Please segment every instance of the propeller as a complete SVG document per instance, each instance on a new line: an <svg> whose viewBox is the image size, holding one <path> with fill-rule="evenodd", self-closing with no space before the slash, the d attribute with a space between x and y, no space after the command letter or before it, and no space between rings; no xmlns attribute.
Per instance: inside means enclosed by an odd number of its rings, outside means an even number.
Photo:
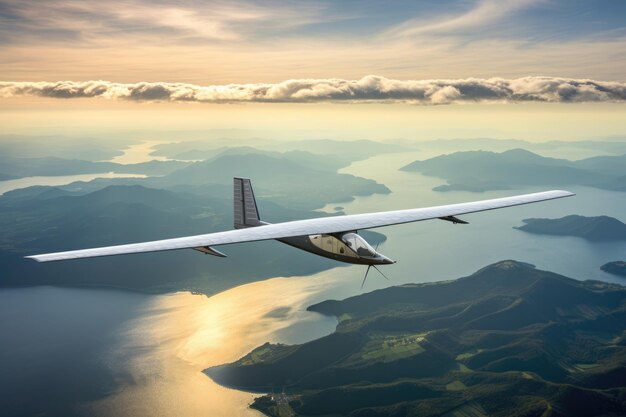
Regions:
<svg viewBox="0 0 626 417"><path fill-rule="evenodd" d="M387 280L389 280L389 278L379 269L373 264L369 264L371 265L368 265L364 278L362 282L361 289L363 289L365 283L369 272L370 268L373 267ZM375 248L376 253L380 244L380 240L376 245Z"/></svg>
<svg viewBox="0 0 626 417"><path fill-rule="evenodd" d="M389 279L381 270L376 267L376 265L370 265L373 266L386 280L390 280Z"/></svg>
<svg viewBox="0 0 626 417"><path fill-rule="evenodd" d="M371 267L372 267L372 265L368 265L363 281L361 287L362 290L364 286L364 285L366 281L367 276Z"/></svg>
<svg viewBox="0 0 626 417"><path fill-rule="evenodd" d="M389 278L379 269L378 269L376 265L370 264L372 265L368 265L364 278L362 282L361 289L363 289L365 283L370 269L371 268L373 267L375 269L387 280L389 280Z"/></svg>

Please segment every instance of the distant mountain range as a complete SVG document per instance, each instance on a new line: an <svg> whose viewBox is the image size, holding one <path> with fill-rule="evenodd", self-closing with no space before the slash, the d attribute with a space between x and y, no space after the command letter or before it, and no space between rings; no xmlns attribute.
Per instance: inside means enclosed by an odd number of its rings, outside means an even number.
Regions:
<svg viewBox="0 0 626 417"><path fill-rule="evenodd" d="M171 159L178 160L200 161L213 159L228 155L260 154L272 157L283 158L305 166L319 170L329 170L334 172L343 167L347 166L356 159L353 155L345 154L325 154L321 155L305 151L295 150L286 152L270 151L263 150L249 146L239 146L235 147L224 147L204 150L192 149L172 156Z"/></svg>
<svg viewBox="0 0 626 417"><path fill-rule="evenodd" d="M523 186L543 185L550 186L585 185L617 191L626 191L626 155L595 157L577 161L544 157L522 149L514 149L500 153L481 151L456 152L422 161L415 161L401 168L404 171L420 172L425 175L440 177L446 180L447 184L435 187L434 191L469 191L478 192L490 190L508 189Z"/></svg>
<svg viewBox="0 0 626 417"><path fill-rule="evenodd" d="M83 137L69 137L61 135L40 135L36 136L28 135L0 134L0 156L15 158L37 158L54 157L68 159L76 159L88 161L105 161L122 154L123 149L140 141L115 137L100 138Z"/></svg>
<svg viewBox="0 0 626 417"><path fill-rule="evenodd" d="M312 154L321 155L335 159L354 161L385 153L406 151L407 147L398 144L365 140L338 140L326 139L306 140L276 141L256 139L238 140L239 144L269 153L273 152L288 153L296 151ZM229 143L221 141L196 140L198 141L187 141L157 145L154 155L163 156L173 159L189 159L193 160L208 159L216 155L226 148L232 148Z"/></svg>
<svg viewBox="0 0 626 417"><path fill-rule="evenodd" d="M516 229L531 233L537 234L580 237L592 241L603 241L626 240L626 225L617 219L607 216L587 217L576 215L571 215L558 219L532 218L522 220L525 224L516 228Z"/></svg>
<svg viewBox="0 0 626 417"><path fill-rule="evenodd" d="M36 176L59 176L109 172L152 175L165 175L191 164L190 162L174 161L152 161L134 164L121 164L109 162L96 162L81 160L52 157L32 158L17 158L4 156L0 156L0 181L3 176L9 179Z"/></svg>
<svg viewBox="0 0 626 417"><path fill-rule="evenodd" d="M401 151L403 147L370 141L356 141L314 140L295 142L262 142L267 149L250 146L217 146L211 141L191 141L158 145L155 155L166 154L173 160L163 161L154 161L132 164L122 164L104 161L122 153L114 148L127 146L126 141L118 141L104 145L102 141L83 139L83 142L63 137L36 137L5 135L0 135L0 181L10 179L33 176L55 176L110 172L152 175L165 175L198 161L213 159L229 155L261 154L272 157L282 158L315 170L335 172L354 161L384 152Z"/></svg>
<svg viewBox="0 0 626 417"><path fill-rule="evenodd" d="M359 157L351 154L332 156L300 151L277 152L260 150L250 147L219 148L209 159L195 162L171 161L152 161L134 164L123 164L64 159L55 157L35 158L20 158L0 156L0 180L32 176L52 176L110 172L140 174L153 177L142 180L135 179L117 180L111 184L140 185L147 187L204 194L208 192L213 195L217 194L222 198L231 198L232 177L239 176L252 178L257 196L267 196L277 203L305 210L322 207L329 202L340 202L349 201L355 196L370 195L376 193L390 193L389 189L375 181L346 174L340 174L336 171Z"/></svg>
<svg viewBox="0 0 626 417"><path fill-rule="evenodd" d="M515 261L502 261L484 268L470 276L453 281L392 287L338 301L327 301L311 306L309 310L335 316L340 321L334 334L300 345L264 344L234 363L206 369L206 373L219 383L240 389L285 392L256 398L252 406L271 416L296 415L316 416L343 415L354 417L369 416L542 416L605 416L626 414L626 337L624 324L626 319L626 287L593 281L580 282Z"/></svg>
<svg viewBox="0 0 626 417"><path fill-rule="evenodd" d="M472 151L477 150L486 150L500 152L508 150L521 148L540 153L545 152L567 154L572 154L587 155L591 152L593 153L600 152L605 154L620 155L626 153L626 140L623 136L610 138L593 140L551 140L543 142L533 142L525 140L513 139L475 138L443 139L420 141L416 144L415 141L405 140L401 140L395 141L399 144L411 147L434 150L445 152Z"/></svg>
<svg viewBox="0 0 626 417"><path fill-rule="evenodd" d="M243 154L224 154L209 160L198 162L160 178L153 178L145 182L153 186L170 189L177 186L184 186L185 190L193 192L195 187L202 187L208 184L221 184L230 187L234 176L247 177L252 179L256 197L266 198L278 204L300 209L321 208L329 202L337 202L350 201L353 196L390 193L389 188L375 181L347 174L340 174L322 164L321 169L315 169L316 161L324 159L323 155L301 154L298 163L290 156L272 156L261 153L247 153ZM229 189L228 199L231 193Z"/></svg>

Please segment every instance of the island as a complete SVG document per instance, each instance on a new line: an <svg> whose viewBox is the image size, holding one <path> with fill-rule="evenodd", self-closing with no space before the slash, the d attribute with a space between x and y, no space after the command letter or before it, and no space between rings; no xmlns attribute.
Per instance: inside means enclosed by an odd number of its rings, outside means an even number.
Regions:
<svg viewBox="0 0 626 417"><path fill-rule="evenodd" d="M220 384L244 390L271 393L257 398L251 406L270 416L349 416L353 417L422 416L483 416L487 415L518 416L569 416L622 415L626 414L626 337L623 324L626 317L626 287L597 281L578 281L516 261L506 260L488 266L469 276L451 281L391 287L339 301L331 300L310 306L308 310L337 317L339 322L333 334L301 345L264 344L237 361L205 370L206 374Z"/></svg>
<svg viewBox="0 0 626 417"><path fill-rule="evenodd" d="M602 265L600 269L608 273L622 277L626 277L626 261L612 261L614 262L609 262L603 265Z"/></svg>
<svg viewBox="0 0 626 417"><path fill-rule="evenodd" d="M577 161L545 157L524 149L513 149L502 152L476 151L465 151L442 155L422 161L415 161L401 168L402 171L419 172L424 175L443 178L447 183L432 188L435 192L459 191L480 192L530 186L561 186L584 185L616 191L624 191L624 179L626 175L626 155L593 157Z"/></svg>
<svg viewBox="0 0 626 417"><path fill-rule="evenodd" d="M617 219L607 216L588 217L577 215L570 215L558 219L536 218L523 219L524 225L515 228L529 233L546 235L565 236L573 236L583 238L590 241L607 241L626 240L626 225Z"/></svg>

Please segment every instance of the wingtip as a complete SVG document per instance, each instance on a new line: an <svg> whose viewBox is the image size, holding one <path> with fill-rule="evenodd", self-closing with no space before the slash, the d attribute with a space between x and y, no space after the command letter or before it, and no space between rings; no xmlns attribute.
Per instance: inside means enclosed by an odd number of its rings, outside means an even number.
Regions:
<svg viewBox="0 0 626 417"><path fill-rule="evenodd" d="M50 255L55 255L53 254L38 254L36 255L32 255L26 256L23 258L33 260L39 263L52 262L60 259Z"/></svg>
<svg viewBox="0 0 626 417"><path fill-rule="evenodd" d="M39 257L38 255L31 255L29 256L24 256L25 259L29 259L33 260L37 262L42 262Z"/></svg>
<svg viewBox="0 0 626 417"><path fill-rule="evenodd" d="M545 194L554 196L556 198L566 197L575 196L576 194L572 192L565 190L560 190L556 189L554 190L546 191Z"/></svg>

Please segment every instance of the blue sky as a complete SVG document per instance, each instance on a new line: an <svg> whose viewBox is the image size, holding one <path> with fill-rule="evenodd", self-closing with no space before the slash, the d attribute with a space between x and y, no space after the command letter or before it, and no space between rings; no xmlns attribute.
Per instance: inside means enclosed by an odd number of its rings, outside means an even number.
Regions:
<svg viewBox="0 0 626 417"><path fill-rule="evenodd" d="M0 17L2 21L2 42L9 45L36 39L43 42L72 42L83 39L91 32L102 36L119 34L132 35L144 34L149 37L172 36L182 42L232 40L235 33L238 39L274 40L286 37L370 37L392 32L395 28L406 25L433 29L428 32L442 36L459 36L468 40L485 38L518 39L536 42L558 39L564 41L588 38L617 38L625 35L626 2L618 0L512 0L370 1L241 1L113 1L109 2L52 0L45 2L28 0L12 1L0 1ZM188 26L154 18L156 14L174 9L186 14L190 20ZM207 26L212 22L225 28L224 34L194 33L192 29L195 23ZM456 20L458 24L436 29L436 24ZM477 17L473 20L467 19L472 13Z"/></svg>

